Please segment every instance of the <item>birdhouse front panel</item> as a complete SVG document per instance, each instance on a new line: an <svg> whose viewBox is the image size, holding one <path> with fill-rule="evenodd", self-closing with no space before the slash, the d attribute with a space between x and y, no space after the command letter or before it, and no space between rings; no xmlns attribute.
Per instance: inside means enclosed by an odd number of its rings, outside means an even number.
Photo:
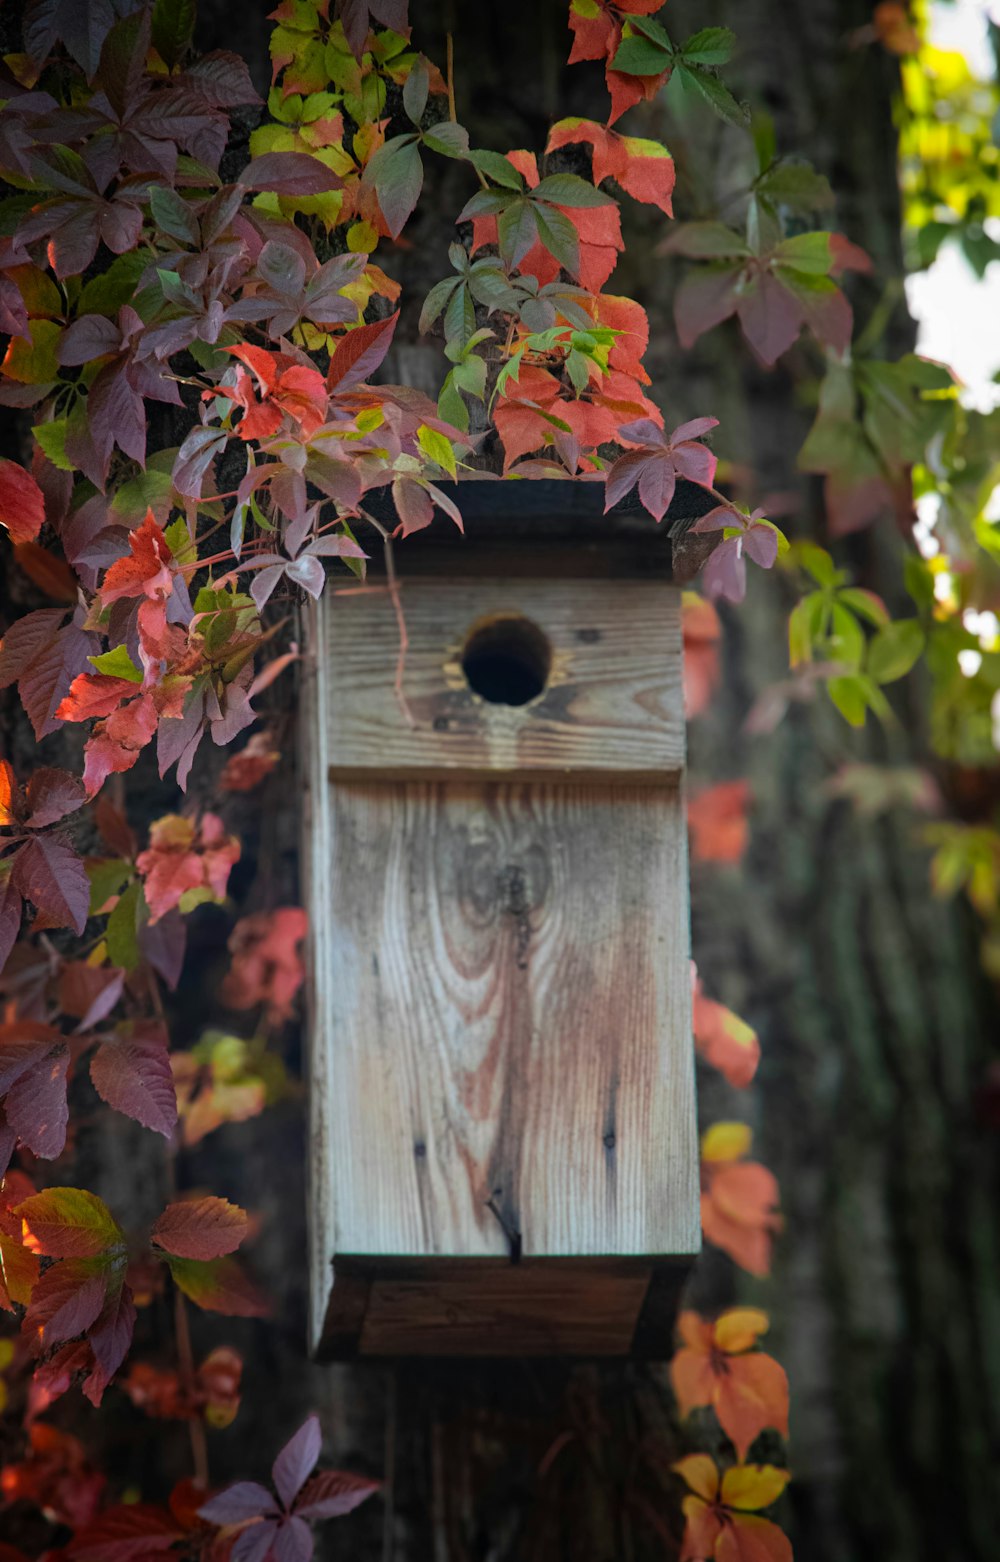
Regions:
<svg viewBox="0 0 1000 1562"><path fill-rule="evenodd" d="M681 777L684 749L678 593L665 581L423 580L408 582L402 597L408 643L401 663L397 619L384 592L348 594L318 604L311 649L307 726L309 895L313 933L313 1008L310 1064L314 1344L329 1353L600 1354L629 1352L668 1269L698 1248L697 1170L690 1021L687 876Z"/></svg>

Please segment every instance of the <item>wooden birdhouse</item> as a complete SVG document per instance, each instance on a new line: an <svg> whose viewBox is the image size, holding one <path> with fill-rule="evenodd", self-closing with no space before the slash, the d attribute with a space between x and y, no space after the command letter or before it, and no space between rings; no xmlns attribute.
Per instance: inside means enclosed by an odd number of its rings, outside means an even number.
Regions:
<svg viewBox="0 0 1000 1562"><path fill-rule="evenodd" d="M677 1288L700 1240L690 993L680 603L674 545L646 514L602 517L603 486L575 482L478 482L459 485L468 538L441 546L430 533L402 545L406 717L394 687L400 636L387 593L325 594L315 613L302 727L308 792L305 848L312 933L310 1200L313 1346L320 1355L668 1355Z"/></svg>

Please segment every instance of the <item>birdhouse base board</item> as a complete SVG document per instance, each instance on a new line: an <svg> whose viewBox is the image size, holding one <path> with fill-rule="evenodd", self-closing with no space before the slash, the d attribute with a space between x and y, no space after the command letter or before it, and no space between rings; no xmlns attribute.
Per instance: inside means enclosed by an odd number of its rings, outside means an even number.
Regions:
<svg viewBox="0 0 1000 1562"><path fill-rule="evenodd" d="M666 1359L671 1353L671 1335L679 1292L691 1260L526 1259L515 1264L505 1259L404 1259L338 1256L319 1356L328 1359L407 1356L490 1357L549 1356L580 1357L625 1356Z"/></svg>

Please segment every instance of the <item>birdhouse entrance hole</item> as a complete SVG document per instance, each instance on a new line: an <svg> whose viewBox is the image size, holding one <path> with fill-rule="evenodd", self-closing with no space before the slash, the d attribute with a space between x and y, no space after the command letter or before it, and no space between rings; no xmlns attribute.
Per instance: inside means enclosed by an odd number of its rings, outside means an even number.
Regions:
<svg viewBox="0 0 1000 1562"><path fill-rule="evenodd" d="M470 689L488 703L522 707L542 694L546 687L551 669L551 647L546 635L534 622L521 614L494 614L473 626L466 639L461 661L463 673Z"/></svg>

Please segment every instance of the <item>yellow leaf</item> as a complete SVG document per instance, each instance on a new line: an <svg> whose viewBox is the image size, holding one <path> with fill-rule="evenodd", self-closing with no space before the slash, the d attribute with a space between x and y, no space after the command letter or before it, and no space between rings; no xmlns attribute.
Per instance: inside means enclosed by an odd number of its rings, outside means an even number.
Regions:
<svg viewBox="0 0 1000 1562"><path fill-rule="evenodd" d="M770 1506L782 1494L790 1479L789 1472L768 1465L764 1466L735 1466L723 1473L721 1491L723 1504L728 1507L743 1510L756 1510Z"/></svg>
<svg viewBox="0 0 1000 1562"><path fill-rule="evenodd" d="M708 1454L691 1454L674 1463L672 1467L675 1473L679 1474L691 1490L708 1503L715 1501L719 1488L719 1473L714 1460Z"/></svg>
<svg viewBox="0 0 1000 1562"><path fill-rule="evenodd" d="M714 1332L715 1344L726 1353L736 1353L748 1350L753 1346L758 1336L766 1332L769 1327L769 1316L759 1309L745 1308L735 1308L723 1313L716 1322Z"/></svg>
<svg viewBox="0 0 1000 1562"><path fill-rule="evenodd" d="M752 1143L752 1132L748 1125L736 1122L720 1122L711 1126L701 1138L701 1156L704 1161L716 1163L736 1160L748 1153Z"/></svg>

